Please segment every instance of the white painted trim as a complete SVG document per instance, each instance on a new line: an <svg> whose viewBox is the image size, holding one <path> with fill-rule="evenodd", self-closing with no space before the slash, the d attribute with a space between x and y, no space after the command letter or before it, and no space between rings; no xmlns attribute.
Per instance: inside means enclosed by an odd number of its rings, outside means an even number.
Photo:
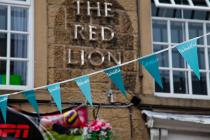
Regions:
<svg viewBox="0 0 210 140"><path fill-rule="evenodd" d="M28 50L28 59L31 60L27 63L29 63L28 66L27 81L28 89L34 88L34 55L35 51L34 46L34 33L35 35L34 27L35 29L34 24L35 21L34 20L35 15L34 10L34 4L35 6L34 1L36 0L30 0L31 2L31 6L29 10L29 20L28 25L29 23L28 28L29 28L28 31L30 32L28 44L29 49Z"/></svg>
<svg viewBox="0 0 210 140"><path fill-rule="evenodd" d="M24 61L29 61L29 59L27 58L15 58L9 57L11 58L4 57L0 57L0 60L11 60Z"/></svg>
<svg viewBox="0 0 210 140"><path fill-rule="evenodd" d="M208 6L210 7L210 1L209 0L205 0Z"/></svg>
<svg viewBox="0 0 210 140"><path fill-rule="evenodd" d="M175 93L177 94L172 93L174 94L166 93L154 92L156 93L154 93L156 97L169 98L174 98L187 99L191 99L206 100L210 100L210 97L206 95L197 95L183 94L179 93L181 94Z"/></svg>
<svg viewBox="0 0 210 140"><path fill-rule="evenodd" d="M16 0L0 0L0 3L7 4L11 4L14 5L12 4L17 5L20 6L18 5L26 6L30 6L33 0L20 1Z"/></svg>
<svg viewBox="0 0 210 140"><path fill-rule="evenodd" d="M200 133L198 132L205 133L209 133L210 131L210 125L200 124L196 123L184 122L174 120L170 120L160 119L154 118L154 126L152 127L157 128L171 130L175 130L184 131L193 132Z"/></svg>
<svg viewBox="0 0 210 140"><path fill-rule="evenodd" d="M185 19L175 18L161 17L152 17L152 20L159 20L168 21L168 20L172 21L183 22L187 22L200 23L205 23L210 24L210 21L209 20L205 20L191 19Z"/></svg>
<svg viewBox="0 0 210 140"><path fill-rule="evenodd" d="M10 50L11 46L10 48L11 44L11 35L8 31L7 34L7 61L6 72L7 70L6 75L6 85L9 85L10 81L10 61L9 58L10 60L10 56L11 48ZM11 29L11 7L9 4L7 8L8 10L8 12L7 17L8 15L7 19L8 23L7 24L7 30L10 31Z"/></svg>
<svg viewBox="0 0 210 140"><path fill-rule="evenodd" d="M209 2L207 2L205 1L207 6L197 6L193 4L192 0L188 0L189 5L185 5L177 4L173 1L172 0L170 4L166 3L162 3L158 0L154 0L154 4L155 2L156 7L167 8L185 9L192 10L197 10L210 11L210 7Z"/></svg>

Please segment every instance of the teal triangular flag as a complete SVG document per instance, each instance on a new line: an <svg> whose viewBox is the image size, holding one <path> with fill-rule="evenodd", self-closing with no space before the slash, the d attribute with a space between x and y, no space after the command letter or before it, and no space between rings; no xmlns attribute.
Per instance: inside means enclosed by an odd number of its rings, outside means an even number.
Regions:
<svg viewBox="0 0 210 140"><path fill-rule="evenodd" d="M6 123L7 118L6 120L7 116L7 107L8 95L4 95L0 96L0 107L3 118L5 123Z"/></svg>
<svg viewBox="0 0 210 140"><path fill-rule="evenodd" d="M126 91L124 85L124 83L122 77L122 73L120 67L115 67L113 68L112 68L104 70L104 71L107 75L118 88L123 94L125 96L127 96Z"/></svg>
<svg viewBox="0 0 210 140"><path fill-rule="evenodd" d="M60 90L60 84L53 84L55 85L51 85L47 87L50 94L55 102L57 107L60 112L61 114L62 112L61 97L60 93L61 95Z"/></svg>
<svg viewBox="0 0 210 140"><path fill-rule="evenodd" d="M185 42L181 44L176 47L177 48L179 52L183 57L190 67L194 72L198 79L200 79L200 75L198 61L197 46L197 39L193 39L193 40L186 42Z"/></svg>
<svg viewBox="0 0 210 140"><path fill-rule="evenodd" d="M79 78L75 80L78 86L87 100L92 106L93 104L91 91L90 82L89 76L85 76L80 78Z"/></svg>
<svg viewBox="0 0 210 140"><path fill-rule="evenodd" d="M39 110L37 102L35 95L35 94L34 90L29 91L23 92L23 95L29 102L37 113L39 113Z"/></svg>
<svg viewBox="0 0 210 140"><path fill-rule="evenodd" d="M139 60L139 63L143 65L144 67L155 80L158 85L162 88L163 88L162 82L159 69L158 61L159 61L156 55L154 54Z"/></svg>

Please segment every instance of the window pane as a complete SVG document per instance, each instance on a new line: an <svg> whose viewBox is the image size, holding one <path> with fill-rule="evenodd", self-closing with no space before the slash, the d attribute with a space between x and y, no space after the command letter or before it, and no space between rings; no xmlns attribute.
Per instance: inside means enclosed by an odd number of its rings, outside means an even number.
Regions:
<svg viewBox="0 0 210 140"><path fill-rule="evenodd" d="M162 80L163 86L163 90L156 82L155 85L155 91L158 92L166 93L170 93L170 84L169 80L170 82L169 75L169 71L160 71L160 73Z"/></svg>
<svg viewBox="0 0 210 140"><path fill-rule="evenodd" d="M182 10L184 11L180 13L183 13L184 17L184 19L193 19L193 15L194 11L190 10ZM182 17L183 19L183 16Z"/></svg>
<svg viewBox="0 0 210 140"><path fill-rule="evenodd" d="M11 10L11 29L17 31L27 31L28 29L28 9L24 8L22 8L12 7Z"/></svg>
<svg viewBox="0 0 210 140"><path fill-rule="evenodd" d="M168 42L167 31L167 22L163 21L161 21L153 20L153 41L156 42Z"/></svg>
<svg viewBox="0 0 210 140"><path fill-rule="evenodd" d="M207 6L206 2L204 1L206 0L192 0L193 4L196 6Z"/></svg>
<svg viewBox="0 0 210 140"><path fill-rule="evenodd" d="M200 80L196 77L194 73L192 73L192 82L193 94L196 95L207 95L207 84L206 77L206 73L201 73L201 78L200 76L201 79Z"/></svg>
<svg viewBox="0 0 210 140"><path fill-rule="evenodd" d="M173 76L174 82L173 80L174 88L174 93L188 93L187 86L188 88L188 74L187 72L179 71L173 71Z"/></svg>
<svg viewBox="0 0 210 140"><path fill-rule="evenodd" d="M157 15L158 10L153 1L152 3L152 16L157 16L158 14Z"/></svg>
<svg viewBox="0 0 210 140"><path fill-rule="evenodd" d="M12 0L15 1L28 1L26 0Z"/></svg>
<svg viewBox="0 0 210 140"><path fill-rule="evenodd" d="M175 18L182 18L183 17L182 14L183 16L182 12L183 14L182 10L178 9L175 9L174 19Z"/></svg>
<svg viewBox="0 0 210 140"><path fill-rule="evenodd" d="M209 69L210 67L210 49L208 49L208 53L209 65Z"/></svg>
<svg viewBox="0 0 210 140"><path fill-rule="evenodd" d="M176 48L172 49L172 63L174 68L186 68L186 66L183 58Z"/></svg>
<svg viewBox="0 0 210 140"><path fill-rule="evenodd" d="M16 34L12 34L11 37L11 57L26 58L27 58L27 45L28 41L27 39L27 35Z"/></svg>
<svg viewBox="0 0 210 140"><path fill-rule="evenodd" d="M206 27L207 33L210 33L210 25L209 23ZM209 46L210 44L210 35L207 36L207 42Z"/></svg>
<svg viewBox="0 0 210 140"><path fill-rule="evenodd" d="M0 57L6 57L7 55L7 34L4 33L0 33Z"/></svg>
<svg viewBox="0 0 210 140"><path fill-rule="evenodd" d="M172 43L180 43L186 40L185 35L185 24L181 22L173 22L172 20L171 25L171 35Z"/></svg>
<svg viewBox="0 0 210 140"><path fill-rule="evenodd" d="M0 60L0 85L5 85L6 83L6 61Z"/></svg>
<svg viewBox="0 0 210 140"><path fill-rule="evenodd" d="M189 23L189 35L190 39L200 36L204 34L203 31L203 25L199 23ZM198 40L198 44L204 44L203 38L199 39Z"/></svg>
<svg viewBox="0 0 210 140"><path fill-rule="evenodd" d="M27 74L27 62L15 61L11 61L10 70L10 84L13 85L26 85L27 77L26 78Z"/></svg>
<svg viewBox="0 0 210 140"><path fill-rule="evenodd" d="M0 29L2 29L6 30L7 28L7 7L5 6L0 6Z"/></svg>
<svg viewBox="0 0 210 140"><path fill-rule="evenodd" d="M157 12L158 16L161 17L173 17L174 15L174 9L172 9L160 8Z"/></svg>
<svg viewBox="0 0 210 140"><path fill-rule="evenodd" d="M193 19L204 20L207 18L207 12L205 11L194 11L194 15Z"/></svg>
<svg viewBox="0 0 210 140"><path fill-rule="evenodd" d="M186 5L190 5L188 3L188 0L174 0L176 4Z"/></svg>
<svg viewBox="0 0 210 140"><path fill-rule="evenodd" d="M159 0L160 3L171 3L170 0Z"/></svg>
<svg viewBox="0 0 210 140"><path fill-rule="evenodd" d="M166 52L163 52L157 55L157 56L159 60L159 66L162 67L169 67L169 62L168 51L164 51ZM168 47L167 46L161 45L153 45L154 49L154 52L156 52L164 49Z"/></svg>
<svg viewBox="0 0 210 140"><path fill-rule="evenodd" d="M198 48L198 54L199 68L201 69L205 69L206 68L205 61L205 53L204 48Z"/></svg>

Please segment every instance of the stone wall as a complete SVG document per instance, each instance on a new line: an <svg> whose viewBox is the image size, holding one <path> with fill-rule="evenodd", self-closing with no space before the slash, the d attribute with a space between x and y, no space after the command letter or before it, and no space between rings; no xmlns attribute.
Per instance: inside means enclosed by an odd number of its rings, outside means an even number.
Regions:
<svg viewBox="0 0 210 140"><path fill-rule="evenodd" d="M71 0L62 0L58 1L54 0L49 0L48 3L48 83L52 83L63 80L86 74L114 65L114 63L108 65L107 50L117 57L117 53L121 54L122 63L133 59L137 57L137 26L136 3L132 1L129 4L129 6L125 6L126 1L111 1L113 5L113 11L114 17L108 19L103 17L101 18L94 17L90 17L86 16L84 11L83 16L77 16L75 12L75 1ZM74 39L74 25L79 23L85 27L89 25L93 25L98 26L107 25L113 29L115 33L115 37L112 41L108 42L104 42L100 40L96 41L82 40L83 39L77 40ZM92 89L97 92L104 95L111 88L116 89L106 77L102 74L98 74L98 75L91 77ZM134 93L135 89L137 72L138 68L136 62L127 66L123 67L123 74L125 78L125 82L128 90ZM88 55L92 50L97 50L104 54L105 58L105 62L99 66L93 66L88 60ZM85 51L84 57L85 61L85 64L81 66L80 64L74 65L68 64L68 49L72 49L72 58L75 61L80 61L80 51L83 50ZM71 88L68 90L78 90L74 83L68 83L63 86L66 88ZM99 58L96 56L93 59L96 63ZM104 2L103 0L99 0L100 3ZM81 9L85 9L84 5ZM124 4L124 7L120 4ZM84 1L81 1L82 4Z"/></svg>
<svg viewBox="0 0 210 140"><path fill-rule="evenodd" d="M137 8L136 1L124 0L107 0L105 1L113 4L112 8L114 17L110 18L102 17L100 18L94 15L90 17L86 16L86 10L85 4L86 0L81 0L82 5L81 8L81 16L76 15L76 4L74 0L48 0L48 7L47 5L48 17L48 84L72 78L90 73L115 65L115 63L108 64L107 56L105 56L105 62L99 66L92 65L87 59L90 52L96 50L105 54L108 50L115 55L120 52L121 56L122 62L126 62L135 59L138 54L138 46L137 41L138 37ZM115 140L140 140L144 138L142 132L146 130L144 123L141 117L140 111L134 108L131 109L132 113L131 117L128 108L107 109L102 108L99 113L99 117L108 121L113 125L114 130ZM126 103L131 102L124 97L122 95L106 76L103 72L99 74L90 77L91 81L92 93L94 102L99 103L108 103L107 92L112 88L114 95L114 101L117 102ZM75 40L74 35L74 24L82 24L86 29L89 25L93 25L99 28L102 26L107 26L113 29L115 33L114 39L108 42L105 42L101 40L93 41L86 39ZM139 82L138 78L139 74L139 68L137 63L132 63L132 64L122 67L125 86L130 96L135 94L135 91L139 91ZM85 99L82 95L79 89L73 81L62 85L62 98L63 102L85 102ZM80 61L80 50L85 50L85 64L81 66L80 64L74 65L76 64L68 64L68 56L67 58L68 49L72 49L72 57L76 63L76 60ZM92 108L89 108L89 120L92 120ZM97 64L98 57L94 57L93 59ZM98 0L98 2L104 3L105 0ZM91 4L97 1L95 0L90 0ZM99 37L100 33L96 35Z"/></svg>

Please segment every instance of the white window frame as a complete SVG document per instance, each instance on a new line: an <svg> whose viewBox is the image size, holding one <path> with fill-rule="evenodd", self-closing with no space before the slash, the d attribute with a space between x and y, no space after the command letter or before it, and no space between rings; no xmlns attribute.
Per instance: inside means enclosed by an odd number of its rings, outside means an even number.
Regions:
<svg viewBox="0 0 210 140"><path fill-rule="evenodd" d="M34 0L18 1L19 0L0 0L0 3L9 4L21 5L24 6L22 5L29 6L33 6L33 2Z"/></svg>
<svg viewBox="0 0 210 140"><path fill-rule="evenodd" d="M189 4L190 5L186 5L176 4L174 0L170 0L171 3L162 3L158 0L154 0L154 2L156 6L156 7L169 8L174 8L183 9L196 10L200 10L209 11L210 9L210 2L209 0L205 0L205 1L207 5L208 6L197 6L193 4L193 0L187 0Z"/></svg>
<svg viewBox="0 0 210 140"><path fill-rule="evenodd" d="M0 30L2 32L8 33L7 34L7 57L0 57L1 60L11 60L6 62L8 63L7 64L6 68L7 72L6 73L6 79L9 79L10 67L10 61L13 60L22 60L27 61L27 81L26 85L9 85L9 80L7 80L7 84L5 85L0 85L0 90L25 90L30 89L34 87L34 0L26 0L25 2L12 0L0 0L0 4L8 6L8 15L9 17L7 19L7 30ZM10 47L8 49L8 46L10 46L10 42L11 37L10 33L16 33L27 34L28 36L28 46L27 54L27 58L13 58L9 57L10 55ZM10 23L11 23L10 19L11 14L10 13L11 11L11 7L21 7L28 8L28 30L27 32L17 31L11 31L10 28Z"/></svg>
<svg viewBox="0 0 210 140"><path fill-rule="evenodd" d="M159 67L160 70L167 70L169 73L170 88L170 92L168 93L155 92L155 96L160 97L173 98L192 99L210 100L210 71L208 53L208 49L210 49L210 45L208 45L207 37L204 37L204 44L202 45L205 51L205 63L206 67L204 70L200 70L200 72L204 72L206 73L207 89L207 95L197 95L193 94L192 87L192 78L191 74L193 73L189 66L186 67L188 68L174 68L172 64L172 53L171 48L170 48L168 53L169 61L169 67ZM180 19L176 18L160 17L154 17L150 16L152 17L151 26L152 44L155 45L168 45L166 46L171 47L175 45L171 40L171 28L170 23L173 21L184 22L185 24L185 30L186 40L189 40L189 34L188 27L188 23L201 23L203 27L203 31L205 35L207 33L206 28L206 24L210 25L210 21L202 20ZM185 93L186 94L181 93L183 94L174 93L173 72L175 71L184 71L188 72L188 79L186 80L188 83L189 90L189 94ZM153 39L153 20L164 21L168 22L167 23L167 30L168 42L154 42ZM154 51L154 46L153 49ZM187 86L186 89L187 91Z"/></svg>

